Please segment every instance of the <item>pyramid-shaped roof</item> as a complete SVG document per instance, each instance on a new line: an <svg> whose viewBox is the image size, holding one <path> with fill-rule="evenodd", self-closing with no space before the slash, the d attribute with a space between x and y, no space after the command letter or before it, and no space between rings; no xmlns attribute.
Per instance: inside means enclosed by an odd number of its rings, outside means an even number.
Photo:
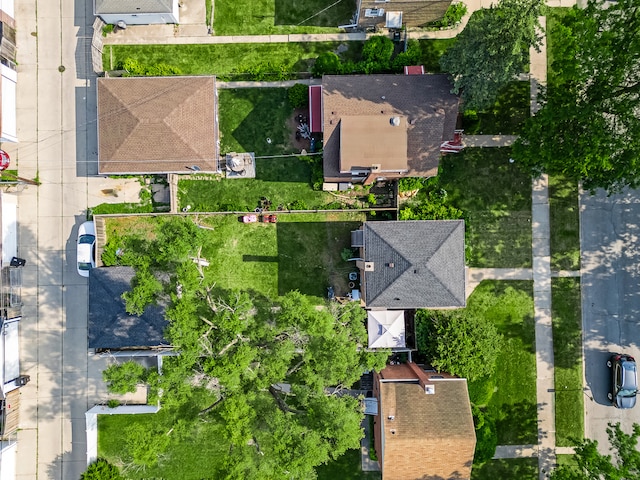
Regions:
<svg viewBox="0 0 640 480"><path fill-rule="evenodd" d="M436 220L434 221L405 221L365 222L364 227L364 260L367 267L363 273L365 301L367 307L393 309L436 308L465 307L466 303L465 290L466 278L465 267L464 220Z"/></svg>

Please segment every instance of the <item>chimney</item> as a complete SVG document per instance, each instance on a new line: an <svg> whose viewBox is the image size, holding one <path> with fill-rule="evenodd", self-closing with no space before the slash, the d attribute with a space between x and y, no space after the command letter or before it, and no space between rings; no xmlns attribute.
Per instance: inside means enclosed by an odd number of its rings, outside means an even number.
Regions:
<svg viewBox="0 0 640 480"><path fill-rule="evenodd" d="M420 387L424 390L425 394L435 394L435 384L431 383L429 378L425 372L417 365L413 362L408 362L407 365L418 379Z"/></svg>

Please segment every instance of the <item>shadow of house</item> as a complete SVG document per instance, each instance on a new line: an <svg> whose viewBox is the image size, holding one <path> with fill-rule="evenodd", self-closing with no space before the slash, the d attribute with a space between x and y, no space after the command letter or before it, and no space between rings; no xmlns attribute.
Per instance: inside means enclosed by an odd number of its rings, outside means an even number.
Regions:
<svg viewBox="0 0 640 480"><path fill-rule="evenodd" d="M122 295L131 289L130 285L135 273L132 267L105 267L92 269L89 278L89 309L88 332L88 348L95 353L121 351L125 355L131 355L137 350L151 357L172 348L164 336L164 331L168 324L164 314L164 307L159 305L148 305L141 316L132 315L127 313Z"/></svg>
<svg viewBox="0 0 640 480"><path fill-rule="evenodd" d="M437 220L433 221L403 221L365 222L361 229L352 232L352 247L360 250L356 264L360 271L362 294L366 309L385 310L429 308L461 308L466 306L465 292L466 286L464 220Z"/></svg>
<svg viewBox="0 0 640 480"><path fill-rule="evenodd" d="M373 396L378 400L378 411L374 418L374 442L382 473L382 480L466 479L470 478L476 441L474 426L466 380L433 371L426 371L414 363L410 362L405 364L391 365L374 374Z"/></svg>
<svg viewBox="0 0 640 480"><path fill-rule="evenodd" d="M323 100L322 104L324 141L323 168L325 182L347 182L368 184L378 179L413 176L428 177L436 175L441 155L440 148L443 141L453 141L457 117L459 98L450 93L452 85L446 75L352 75L344 76L324 75L322 83Z"/></svg>
<svg viewBox="0 0 640 480"><path fill-rule="evenodd" d="M212 76L194 77L135 77L101 78L97 79L98 137L98 174L151 174L184 173L195 171L214 173L219 171L218 121L216 79Z"/></svg>

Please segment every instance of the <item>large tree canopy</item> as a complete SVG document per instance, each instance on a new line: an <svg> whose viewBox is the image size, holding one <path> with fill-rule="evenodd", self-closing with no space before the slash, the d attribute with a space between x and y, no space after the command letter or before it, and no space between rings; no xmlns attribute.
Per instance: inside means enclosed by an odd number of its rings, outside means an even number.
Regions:
<svg viewBox="0 0 640 480"><path fill-rule="evenodd" d="M640 453L637 449L640 436L640 425L634 423L632 434L626 434L620 427L620 422L614 425L610 424L607 432L615 459L610 455L604 455L599 452L597 441L585 440L577 447L575 455L576 465L562 465L551 473L551 480L628 480L640 478Z"/></svg>
<svg viewBox="0 0 640 480"><path fill-rule="evenodd" d="M573 8L550 32L555 40L552 46L553 59L547 92L542 96L543 108L527 122L524 130L514 148L514 156L537 172L560 173L582 180L586 189L601 187L615 193L625 186L638 187L640 181L640 0L623 0L616 2L590 1L585 9Z"/></svg>
<svg viewBox="0 0 640 480"><path fill-rule="evenodd" d="M134 467L153 467L171 457L170 442L181 438L192 438L204 430L211 432L219 449L225 452L222 460L213 462L211 477L235 479L311 479L315 477L314 468L357 446L362 435L360 424L364 414L357 399L346 392L365 371L384 368L389 352L371 352L366 349L365 312L355 303L317 306L306 296L293 291L274 301L242 292L222 291L207 280L201 269L191 258L197 256L202 238L190 220L173 219L163 223L139 248L133 242L124 242L126 253L136 268L137 275L127 302L139 310L156 299L162 299L169 322L165 335L180 355L165 358L162 375L146 371L140 372L140 379L149 383L155 395L162 391L163 417L168 423L155 428L134 424L125 430L124 444L130 446L127 461ZM108 377L114 385L136 383L127 364L111 368ZM160 284L160 288L140 289L140 271ZM148 244L158 245L158 251L154 253Z"/></svg>
<svg viewBox="0 0 640 480"><path fill-rule="evenodd" d="M544 0L501 0L497 6L474 12L464 30L458 35L456 43L444 53L440 61L442 69L453 76L455 93L460 93L466 109L479 110L485 109L494 103L500 89L523 72L529 61L529 50L531 46L538 47L540 40L538 18L541 14L544 4Z"/></svg>

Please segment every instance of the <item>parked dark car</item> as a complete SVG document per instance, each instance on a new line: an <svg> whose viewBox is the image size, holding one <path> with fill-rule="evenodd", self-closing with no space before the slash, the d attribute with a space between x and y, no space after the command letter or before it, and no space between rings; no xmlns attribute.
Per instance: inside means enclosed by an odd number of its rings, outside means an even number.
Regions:
<svg viewBox="0 0 640 480"><path fill-rule="evenodd" d="M629 355L621 354L613 354L607 362L607 366L611 368L612 376L611 392L609 392L608 397L616 408L626 409L634 407L636 403L636 396L638 388L637 379L637 368L635 359Z"/></svg>

